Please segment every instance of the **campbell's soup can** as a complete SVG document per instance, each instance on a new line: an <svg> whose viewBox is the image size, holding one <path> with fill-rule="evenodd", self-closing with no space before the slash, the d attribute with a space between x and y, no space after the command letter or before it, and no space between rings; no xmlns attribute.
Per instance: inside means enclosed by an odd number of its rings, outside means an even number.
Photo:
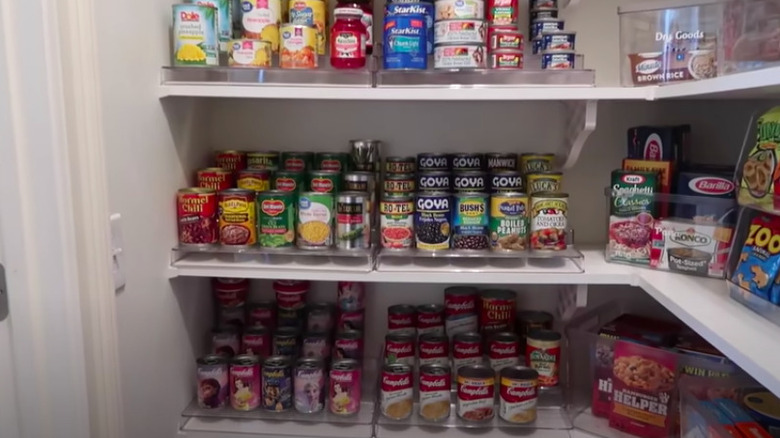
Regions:
<svg viewBox="0 0 780 438"><path fill-rule="evenodd" d="M241 339L239 330L234 327L226 327L222 328L216 328L211 331L212 345L212 353L225 356L230 357L240 354L241 346Z"/></svg>
<svg viewBox="0 0 780 438"><path fill-rule="evenodd" d="M517 366L503 368L500 373L499 406L499 416L504 420L511 423L521 424L530 423L536 420L537 412L538 374L534 369Z"/></svg>
<svg viewBox="0 0 780 438"><path fill-rule="evenodd" d="M483 365L462 366L457 373L457 416L466 421L481 422L491 420L494 416L495 382L495 372L490 368Z"/></svg>
<svg viewBox="0 0 780 438"><path fill-rule="evenodd" d="M387 334L385 337L384 362L387 364L404 363L410 366L415 366L415 339L412 335L400 334Z"/></svg>
<svg viewBox="0 0 780 438"><path fill-rule="evenodd" d="M337 287L337 293L338 305L340 310L349 312L350 311L362 310L365 306L365 283L359 282L339 281Z"/></svg>
<svg viewBox="0 0 780 438"><path fill-rule="evenodd" d="M442 421L450 416L450 400L451 378L451 371L449 367L435 364L421 365L419 376L419 404L420 408L419 413L421 417L429 421Z"/></svg>
<svg viewBox="0 0 780 438"><path fill-rule="evenodd" d="M273 288L276 294L276 299L278 308L281 309L296 310L304 308L306 304L306 299L310 286L309 281L282 280L278 280L273 283Z"/></svg>
<svg viewBox="0 0 780 438"><path fill-rule="evenodd" d="M306 329L311 332L330 332L335 327L335 310L333 304L329 303L313 303L307 307L307 314Z"/></svg>
<svg viewBox="0 0 780 438"><path fill-rule="evenodd" d="M363 359L364 346L363 333L357 330L349 330L345 331L336 332L333 348L333 355L334 359L354 359L359 361Z"/></svg>
<svg viewBox="0 0 780 438"><path fill-rule="evenodd" d="M458 369L464 366L477 365L482 364L483 360L482 336L477 332L457 333L453 338L453 346L452 350L453 362L453 371L457 373Z"/></svg>
<svg viewBox="0 0 780 438"><path fill-rule="evenodd" d="M428 334L445 335L444 319L444 309L442 305L434 304L424 304L416 307L416 327L418 336Z"/></svg>
<svg viewBox="0 0 780 438"><path fill-rule="evenodd" d="M520 362L519 338L515 333L507 332L500 332L491 335L488 341L488 345L487 350L489 362L492 369L498 373L504 368L510 366L517 366Z"/></svg>
<svg viewBox="0 0 780 438"><path fill-rule="evenodd" d="M254 326L263 326L271 329L276 327L276 304L272 301L265 301L261 302L248 304L247 317L247 325L251 327Z"/></svg>
<svg viewBox="0 0 780 438"><path fill-rule="evenodd" d="M220 408L226 405L229 392L229 372L227 358L220 355L208 355L197 359L197 398L199 407L203 409L211 409Z"/></svg>
<svg viewBox="0 0 780 438"><path fill-rule="evenodd" d="M413 408L413 403L414 391L412 367L405 364L398 363L394 364L387 364L383 366L381 377L380 407L380 411L383 416L395 420L400 420L408 418L412 414Z"/></svg>
<svg viewBox="0 0 780 438"><path fill-rule="evenodd" d="M224 307L220 306L217 310L217 326L222 327L233 327L240 330L245 326L246 320L246 314L244 306L232 307Z"/></svg>
<svg viewBox="0 0 780 438"><path fill-rule="evenodd" d="M472 171L483 170L485 166L485 158L484 154L478 153L456 153L450 155L450 168L454 171Z"/></svg>
<svg viewBox="0 0 780 438"><path fill-rule="evenodd" d="M308 332L303 337L301 349L301 357L315 359L319 359L327 362L331 356L332 349L329 338L329 333L325 332Z"/></svg>
<svg viewBox="0 0 780 438"><path fill-rule="evenodd" d="M300 331L294 327L280 327L273 333L272 340L272 356L283 356L289 358L294 358L298 357L300 353L301 335Z"/></svg>
<svg viewBox="0 0 780 438"><path fill-rule="evenodd" d="M480 316L479 321L482 334L487 334L513 330L515 326L516 304L516 292L508 290L492 289L494 290L485 290L480 293Z"/></svg>
<svg viewBox="0 0 780 438"><path fill-rule="evenodd" d="M455 334L469 332L476 332L478 329L478 324L477 301L479 293L476 287L460 286L445 288L444 295L445 329L448 336L452 338Z"/></svg>
<svg viewBox="0 0 780 438"><path fill-rule="evenodd" d="M260 406L261 394L260 359L255 356L245 355L235 356L231 362L229 371L230 379L230 403L232 408L239 411L248 411L256 409Z"/></svg>
<svg viewBox="0 0 780 438"><path fill-rule="evenodd" d="M330 370L329 389L329 400L330 412L334 414L347 416L356 414L360 411L361 397L361 370L360 365L356 360L350 359L341 359L333 362Z"/></svg>
<svg viewBox="0 0 780 438"><path fill-rule="evenodd" d="M213 281L212 285L215 297L219 305L225 307L236 307L244 305L249 289L249 279L215 278Z"/></svg>
<svg viewBox="0 0 780 438"><path fill-rule="evenodd" d="M361 309L362 310L350 311L349 312L341 311L339 312L336 326L338 330L363 330L364 326L365 311Z"/></svg>
<svg viewBox="0 0 780 438"><path fill-rule="evenodd" d="M268 357L271 355L272 345L271 333L270 329L262 326L246 328L241 336L241 354L258 356L262 358Z"/></svg>
<svg viewBox="0 0 780 438"><path fill-rule="evenodd" d="M415 327L416 321L416 310L412 305L400 304L388 307L388 316L387 320L388 326L388 334L406 334L414 336L417 332Z"/></svg>
<svg viewBox="0 0 780 438"><path fill-rule="evenodd" d="M420 366L432 364L444 365L445 366L449 365L449 340L445 335L429 334L421 335L418 341L418 352L419 364Z"/></svg>

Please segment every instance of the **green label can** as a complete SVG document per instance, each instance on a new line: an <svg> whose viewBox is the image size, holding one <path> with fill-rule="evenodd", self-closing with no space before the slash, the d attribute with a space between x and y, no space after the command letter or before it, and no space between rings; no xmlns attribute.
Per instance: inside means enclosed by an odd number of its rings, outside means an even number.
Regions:
<svg viewBox="0 0 780 438"><path fill-rule="evenodd" d="M298 223L296 235L296 242L298 247L302 249L326 249L333 246L333 225L335 197L333 193L310 192L302 192L298 199Z"/></svg>
<svg viewBox="0 0 780 438"><path fill-rule="evenodd" d="M534 172L526 175L526 185L528 192L532 194L538 192L560 192L562 189L562 179L563 175L562 172L548 171L542 172Z"/></svg>
<svg viewBox="0 0 780 438"><path fill-rule="evenodd" d="M414 174L387 174L383 182L383 191L385 195L406 195L410 196L414 194L415 190L415 178Z"/></svg>
<svg viewBox="0 0 780 438"><path fill-rule="evenodd" d="M313 152L281 152L281 169L291 171L297 171L302 172L311 170L312 166Z"/></svg>
<svg viewBox="0 0 780 438"><path fill-rule="evenodd" d="M350 157L348 153L343 153L323 152L315 154L314 165L314 169L321 170L343 172L349 171Z"/></svg>
<svg viewBox="0 0 780 438"><path fill-rule="evenodd" d="M336 193L341 191L341 174L336 171L310 171L308 181L310 182L308 187L310 191L322 193Z"/></svg>
<svg viewBox="0 0 780 438"><path fill-rule="evenodd" d="M529 173L550 171L553 170L555 159L555 154L545 154L529 153L527 154L522 154L520 158L520 170L524 175Z"/></svg>
<svg viewBox="0 0 780 438"><path fill-rule="evenodd" d="M173 66L219 66L219 34L217 24L218 11L215 7L197 4L177 4L172 6L173 18Z"/></svg>
<svg viewBox="0 0 780 438"><path fill-rule="evenodd" d="M300 192L307 189L304 184L304 172L280 170L275 172L272 186L273 190L278 190L288 192Z"/></svg>
<svg viewBox="0 0 780 438"><path fill-rule="evenodd" d="M268 248L274 248L291 247L295 239L296 199L296 193L274 190L259 193L257 199L258 223L258 239L260 246Z"/></svg>
<svg viewBox="0 0 780 438"><path fill-rule="evenodd" d="M488 195L484 193L459 193L454 195L454 204L452 224L452 248L459 250L484 250L489 248L488 236L489 216Z"/></svg>
<svg viewBox="0 0 780 438"><path fill-rule="evenodd" d="M277 170L279 166L279 152L273 151L269 151L265 152L247 152L247 169L273 170Z"/></svg>
<svg viewBox="0 0 780 438"><path fill-rule="evenodd" d="M490 204L490 236L491 248L495 251L520 251L526 249L529 229L528 205L529 199L526 194L518 192L506 192L491 195Z"/></svg>

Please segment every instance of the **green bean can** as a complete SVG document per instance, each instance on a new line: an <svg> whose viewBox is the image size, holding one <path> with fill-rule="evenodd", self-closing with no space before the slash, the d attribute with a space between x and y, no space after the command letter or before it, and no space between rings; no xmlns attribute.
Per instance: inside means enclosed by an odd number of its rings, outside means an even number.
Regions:
<svg viewBox="0 0 780 438"><path fill-rule="evenodd" d="M281 169L291 171L306 171L311 170L312 166L313 154L312 152L282 152L281 157Z"/></svg>
<svg viewBox="0 0 780 438"><path fill-rule="evenodd" d="M275 172L273 179L272 189L287 192L292 192L296 193L307 190L307 188L304 184L305 178L304 180L305 173L298 171L279 170Z"/></svg>
<svg viewBox="0 0 780 438"><path fill-rule="evenodd" d="M295 240L296 196L295 192L286 192L277 190L263 192L258 194L257 200L258 222L258 240L261 246L267 248L279 248L292 247Z"/></svg>
<svg viewBox="0 0 780 438"><path fill-rule="evenodd" d="M310 171L308 179L308 187L310 191L324 193L336 193L341 191L341 174L336 171Z"/></svg>
<svg viewBox="0 0 780 438"><path fill-rule="evenodd" d="M298 199L298 222L296 234L296 240L298 248L305 249L326 249L333 246L334 238L333 228L335 197L333 193L325 193L309 191L301 193Z"/></svg>
<svg viewBox="0 0 780 438"><path fill-rule="evenodd" d="M350 157L348 153L321 152L315 154L314 165L314 169L319 170L343 172L349 171Z"/></svg>
<svg viewBox="0 0 780 438"><path fill-rule="evenodd" d="M263 152L247 152L247 168L250 169L271 170L275 170L279 168L279 152L275 151L267 151Z"/></svg>

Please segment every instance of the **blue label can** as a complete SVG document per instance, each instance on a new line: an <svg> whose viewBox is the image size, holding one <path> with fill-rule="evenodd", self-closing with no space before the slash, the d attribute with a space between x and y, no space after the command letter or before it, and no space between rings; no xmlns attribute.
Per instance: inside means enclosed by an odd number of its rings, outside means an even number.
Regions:
<svg viewBox="0 0 780 438"><path fill-rule="evenodd" d="M384 36L383 67L387 70L427 70L427 36L426 17L422 15L397 16L386 16L384 20Z"/></svg>
<svg viewBox="0 0 780 438"><path fill-rule="evenodd" d="M433 3L428 3L418 2L416 3L388 3L386 6L386 16L424 16L426 21L426 50L428 55L433 54L434 32L434 7Z"/></svg>

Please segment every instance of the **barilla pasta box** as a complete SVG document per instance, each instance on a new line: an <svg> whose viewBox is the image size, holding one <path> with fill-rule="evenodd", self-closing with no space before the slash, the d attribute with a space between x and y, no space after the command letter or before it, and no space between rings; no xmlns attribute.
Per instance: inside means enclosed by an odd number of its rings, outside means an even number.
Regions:
<svg viewBox="0 0 780 438"><path fill-rule="evenodd" d="M627 158L632 159L659 161L669 161L678 164L687 163L687 152L690 141L690 125L681 125L677 126L641 126L629 128L627 132L628 147Z"/></svg>
<svg viewBox="0 0 780 438"><path fill-rule="evenodd" d="M622 165L622 169L632 171L653 172L658 174L658 192L666 194L671 193L673 167L671 161L659 161L630 159L624 159ZM660 217L667 217L669 213L669 204L665 202L657 202L658 213Z"/></svg>
<svg viewBox="0 0 780 438"><path fill-rule="evenodd" d="M735 223L737 207L736 200L736 184L732 181L733 173L733 168L731 172L716 172L703 170L699 171L683 171L678 174L676 188L676 194L683 195L701 197L701 201L688 203L681 202L674 205L674 217L717 223L724 223L731 224ZM730 200L733 202L708 201L712 199L719 199Z"/></svg>
<svg viewBox="0 0 780 438"><path fill-rule="evenodd" d="M713 405L723 412L727 418L731 421L743 437L756 438L771 438L771 435L762 427L741 407L733 400L723 398L712 400Z"/></svg>
<svg viewBox="0 0 780 438"><path fill-rule="evenodd" d="M614 170L612 174L610 189L610 204L609 241L606 256L611 261L619 261L643 265L648 265L650 261L650 252L651 238L654 220L657 215L655 196L658 185L658 173L621 170Z"/></svg>

